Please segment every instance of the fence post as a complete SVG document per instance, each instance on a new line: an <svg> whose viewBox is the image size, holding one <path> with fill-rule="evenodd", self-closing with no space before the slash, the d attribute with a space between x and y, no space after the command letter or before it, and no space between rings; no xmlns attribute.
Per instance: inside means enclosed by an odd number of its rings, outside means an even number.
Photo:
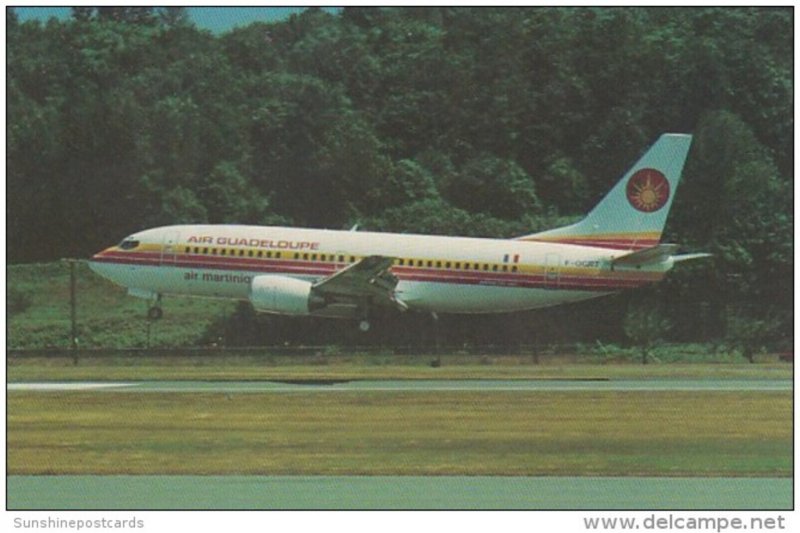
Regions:
<svg viewBox="0 0 800 533"><path fill-rule="evenodd" d="M75 266L78 260L72 259L66 259L70 266L70 298L71 344L71 349L73 357L73 364L78 365L78 341L77 334L76 311L76 277Z"/></svg>

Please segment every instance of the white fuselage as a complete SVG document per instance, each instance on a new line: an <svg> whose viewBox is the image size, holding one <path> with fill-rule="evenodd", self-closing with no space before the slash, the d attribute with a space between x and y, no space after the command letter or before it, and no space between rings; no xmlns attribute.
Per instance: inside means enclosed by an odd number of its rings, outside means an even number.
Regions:
<svg viewBox="0 0 800 533"><path fill-rule="evenodd" d="M138 243L133 248L111 247L95 255L89 262L93 270L140 296L152 296L164 294L214 297L248 300L253 278L257 276L285 276L315 283L366 257L379 255L395 259L390 271L398 280L394 294L412 310L449 313L487 313L525 310L587 299L660 280L672 264L666 263L640 270L612 268L612 259L627 252L607 248L528 241L274 227L227 225L181 225L146 230L128 237L125 241Z"/></svg>

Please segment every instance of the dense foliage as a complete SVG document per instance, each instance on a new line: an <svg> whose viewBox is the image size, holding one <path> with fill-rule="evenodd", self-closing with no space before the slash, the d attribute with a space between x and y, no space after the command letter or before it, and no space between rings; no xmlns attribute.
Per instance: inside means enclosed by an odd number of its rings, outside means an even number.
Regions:
<svg viewBox="0 0 800 533"><path fill-rule="evenodd" d="M770 329L770 343L792 342L793 21L791 8L346 8L336 15L313 8L278 24L257 23L217 36L192 26L182 8L74 8L72 20L19 23L12 9L7 10L7 129L8 257L11 262L45 261L67 256L84 257L136 230L176 222L226 222L344 228L356 223L373 230L508 237L556 225L586 212L655 138L665 131L694 132L695 140L667 229L667 240L715 254L711 261L682 265L657 289L578 308L569 330L622 337L621 321L630 300L657 299L675 339L706 339L724 336L729 317L753 317L779 326ZM543 320L524 315L487 322L510 338L531 336ZM454 339L466 333L454 325L448 330Z"/></svg>

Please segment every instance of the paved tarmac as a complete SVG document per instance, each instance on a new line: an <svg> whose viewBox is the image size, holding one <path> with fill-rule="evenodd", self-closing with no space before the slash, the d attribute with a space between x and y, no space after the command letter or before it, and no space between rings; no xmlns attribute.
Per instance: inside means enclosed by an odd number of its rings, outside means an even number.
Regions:
<svg viewBox="0 0 800 533"><path fill-rule="evenodd" d="M370 380L333 383L308 383L265 381L174 381L112 382L8 383L8 391L35 391L46 392L83 391L143 393L152 392L259 393L314 392L437 392L460 391L476 392L535 391L757 391L761 392L780 391L792 391L792 380L725 379L721 380L695 379L654 379L650 380L422 380Z"/></svg>
<svg viewBox="0 0 800 533"><path fill-rule="evenodd" d="M9 510L62 509L127 510L158 509L184 510L197 509L233 510L250 509L428 509L469 510L476 509L537 510L784 510L792 508L792 478L712 478L594 477L412 476L7 476L7 504Z"/></svg>

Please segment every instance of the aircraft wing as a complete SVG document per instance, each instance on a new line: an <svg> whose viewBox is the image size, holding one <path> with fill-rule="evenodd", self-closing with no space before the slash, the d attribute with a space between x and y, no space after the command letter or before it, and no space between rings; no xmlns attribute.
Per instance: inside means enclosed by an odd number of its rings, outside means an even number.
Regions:
<svg viewBox="0 0 800 533"><path fill-rule="evenodd" d="M394 258L383 256L369 256L314 284L313 289L316 293L324 297L329 296L340 298L369 299L376 303L398 307L403 310L407 309L406 305L395 297L394 290L399 280L389 271L393 263Z"/></svg>

